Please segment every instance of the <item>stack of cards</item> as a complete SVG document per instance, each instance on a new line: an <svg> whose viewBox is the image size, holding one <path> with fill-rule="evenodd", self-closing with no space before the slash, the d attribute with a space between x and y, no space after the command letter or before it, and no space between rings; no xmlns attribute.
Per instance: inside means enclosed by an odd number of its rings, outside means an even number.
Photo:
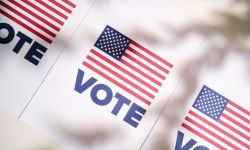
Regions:
<svg viewBox="0 0 250 150"><path fill-rule="evenodd" d="M82 1L51 0L47 1L1 1L0 13L1 17L0 23L1 71L0 82L1 96L0 103L1 109L11 113L22 122L60 143L67 149L190 149L250 149L250 121L248 83L249 79L246 72L245 60L236 47L232 47L216 51L212 45L226 46L229 42L213 32L203 28L162 0L152 1Z"/></svg>

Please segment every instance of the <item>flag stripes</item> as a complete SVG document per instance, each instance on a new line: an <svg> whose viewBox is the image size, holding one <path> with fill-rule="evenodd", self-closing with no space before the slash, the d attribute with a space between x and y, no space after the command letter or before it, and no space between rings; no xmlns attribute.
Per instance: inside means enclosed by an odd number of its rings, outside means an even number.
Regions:
<svg viewBox="0 0 250 150"><path fill-rule="evenodd" d="M129 71L129 70L125 68L120 66L114 62L107 58L101 54L97 52L98 51L92 49L91 52L92 53L103 60L107 63L111 64L114 67L119 70L119 69L123 72L139 82L145 86L149 88L155 92L158 92L158 89L145 81Z"/></svg>
<svg viewBox="0 0 250 150"><path fill-rule="evenodd" d="M75 4L68 0L63 0L61 1L67 4L73 8L77 7L76 6Z"/></svg>
<svg viewBox="0 0 250 150"><path fill-rule="evenodd" d="M69 9L58 2L54 0L50 0L48 1L52 3L66 12L70 14L72 13L72 10Z"/></svg>
<svg viewBox="0 0 250 150"><path fill-rule="evenodd" d="M163 59L158 58L162 58L150 52L139 44L132 41L128 47L122 58L118 61L114 59L107 54L97 48L98 49L92 49L86 59L83 63L83 65L105 78L131 95L140 100L145 104L150 105L155 96L166 77L173 65Z"/></svg>
<svg viewBox="0 0 250 150"><path fill-rule="evenodd" d="M132 44L139 48L139 49L143 51L153 58L159 61L167 66L171 68L173 67L173 65L161 57L157 55L151 51L142 46L138 43L134 41L132 41Z"/></svg>
<svg viewBox="0 0 250 150"><path fill-rule="evenodd" d="M217 143L219 141L215 141L210 138L209 137L204 135L201 130L200 132L196 129L195 128L197 127L193 127L185 123L182 123L182 127L183 127L190 131L196 135L203 139L209 143L213 145L219 149L222 150L227 150L226 148Z"/></svg>
<svg viewBox="0 0 250 150"><path fill-rule="evenodd" d="M110 81L114 84L121 88L135 97L139 99L143 102L149 105L150 105L151 102L150 102L146 99L143 97L139 95L135 92L133 91L129 88L125 86L119 82L118 82L106 74L105 74L99 70L88 63L87 62L83 62L83 65L97 73L103 77Z"/></svg>
<svg viewBox="0 0 250 150"><path fill-rule="evenodd" d="M56 9L47 4L47 2L43 2L42 0L37 0L35 1L43 6L56 14L66 20L68 17Z"/></svg>
<svg viewBox="0 0 250 150"><path fill-rule="evenodd" d="M130 53L125 53L124 56L130 60L134 62L145 69L153 74L163 80L165 80L165 76L159 73L153 69L142 62L132 55L128 54ZM130 47L128 47L128 50L132 48Z"/></svg>
<svg viewBox="0 0 250 150"><path fill-rule="evenodd" d="M68 17L72 12L72 11L76 6L76 5L69 1L61 1L51 0L47 1L39 0L31 1L27 0L19 1L12 0L8 1L0 1L0 5L2 6L0 9L0 13L11 20L24 28L35 35L43 41L47 42L48 43L52 43L52 41L56 36L56 35L60 30L60 29L64 24Z"/></svg>
<svg viewBox="0 0 250 150"><path fill-rule="evenodd" d="M18 7L19 9L23 10L32 16L45 24L51 28L58 32L60 31L60 28L53 24L49 21L40 16L29 9L27 8L15 1L8 1Z"/></svg>
<svg viewBox="0 0 250 150"><path fill-rule="evenodd" d="M244 108L240 106L232 101L229 101L229 104L233 107L239 110L239 113L241 113L241 112L248 116L250 116L250 112ZM249 119L248 120L249 122Z"/></svg>
<svg viewBox="0 0 250 150"><path fill-rule="evenodd" d="M54 16L38 6L40 4L35 4L28 0L24 0L23 2L32 8L34 9L32 10L37 10L40 14L50 19L51 20L52 20L56 23L62 25L60 26L64 25L64 23L61 19L60 20L58 16L58 18Z"/></svg>
<svg viewBox="0 0 250 150"><path fill-rule="evenodd" d="M134 87L146 95L151 98L154 98L154 95L148 92L139 86L135 84L125 77L121 75L109 67L107 67L107 66L103 64L99 61L90 56L87 56L87 59L93 62L95 62L95 64L106 70L109 70L109 72L122 80L130 85Z"/></svg>
<svg viewBox="0 0 250 150"><path fill-rule="evenodd" d="M182 122L182 127L183 127L193 133L202 138L219 149L233 149L237 150L246 149L250 149L250 145L249 140L250 142L249 119L249 111L246 110L240 106L229 100L229 101L223 112L223 113L218 121L218 122L210 118L198 110L194 108L191 108L183 123Z"/></svg>

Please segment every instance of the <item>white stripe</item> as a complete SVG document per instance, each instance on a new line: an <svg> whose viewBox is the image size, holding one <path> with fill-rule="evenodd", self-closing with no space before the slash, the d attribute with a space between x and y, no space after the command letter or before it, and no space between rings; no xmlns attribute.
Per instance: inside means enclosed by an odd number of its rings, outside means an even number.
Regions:
<svg viewBox="0 0 250 150"><path fill-rule="evenodd" d="M112 74L108 71L99 66L100 65L94 64L96 63L91 61L87 59L86 58L86 62L88 62L88 63L96 68L102 72L118 82L123 85L125 85L125 86L139 95L143 97L147 97L146 99L151 102L152 100L152 99L137 89L130 85L125 82L119 78ZM131 95L133 94L128 93Z"/></svg>
<svg viewBox="0 0 250 150"><path fill-rule="evenodd" d="M104 61L98 57L91 53L88 55L91 56L106 66L112 69L112 70L116 72L130 81L134 83L143 89L152 94L155 95L156 93L150 89L146 86L145 86L133 78L119 70L114 67L108 63Z"/></svg>
<svg viewBox="0 0 250 150"><path fill-rule="evenodd" d="M242 120L238 118L238 117L231 113L225 110L223 113L227 115L235 120L240 123L244 126L248 128L249 128L249 124ZM232 123L233 123L233 122L232 121ZM235 123L235 125L236 125L236 124ZM242 127L242 129L243 129L243 128ZM245 131L246 131L246 130L245 129Z"/></svg>
<svg viewBox="0 0 250 150"><path fill-rule="evenodd" d="M65 11L61 8L57 6L49 1L43 1L52 7L66 16L67 16L71 15ZM58 3L63 4L61 2ZM70 8L70 10L71 10L71 9ZM62 19L63 19L63 18L62 17Z"/></svg>
<svg viewBox="0 0 250 150"><path fill-rule="evenodd" d="M146 74L150 76L159 82L161 82L162 84L163 80L154 74L149 71L138 64L128 58L124 56L121 58L125 60L128 62L132 65L144 72Z"/></svg>
<svg viewBox="0 0 250 150"><path fill-rule="evenodd" d="M130 54L132 56L147 66L153 70L157 72L165 77L168 75L168 74L164 72L150 63L144 59L139 56L138 56L132 52L128 50L126 50L126 53Z"/></svg>
<svg viewBox="0 0 250 150"><path fill-rule="evenodd" d="M245 130L244 130L230 121L223 117L221 117L220 120L221 120L232 126L234 128L247 135Z"/></svg>
<svg viewBox="0 0 250 150"><path fill-rule="evenodd" d="M49 39L52 39L50 40L54 39L54 38L42 30L38 28L34 25L30 23L18 15L16 14L4 7L0 8L18 20L24 24L28 26L41 34ZM44 40L42 39L27 29L25 27L25 31L26 30L32 34L32 37L35 37L33 36L38 37L35 39L39 39ZM7 17L8 19L14 23L19 25L20 26L19 24L14 21L13 21Z"/></svg>
<svg viewBox="0 0 250 150"><path fill-rule="evenodd" d="M224 126L218 122L212 119L206 115L200 112L199 110L192 108L192 112L193 111L198 114L200 115L207 120L208 120L213 123L220 127L227 132L241 140L246 143L248 143L248 141L246 139L235 132Z"/></svg>
<svg viewBox="0 0 250 150"><path fill-rule="evenodd" d="M151 56L147 53L142 50L136 46L132 44L130 44L130 46L142 54L148 58L149 58L153 61L161 66L164 66L162 67L167 69L167 70L171 69L169 66L163 63L155 58Z"/></svg>
<svg viewBox="0 0 250 150"><path fill-rule="evenodd" d="M235 145L235 146L239 145L237 143L223 134L215 129L211 127L205 123L201 121L193 116L189 114L188 117L194 120L201 125L217 135L218 135L227 141ZM219 139L215 138L213 138L217 141ZM227 146L231 147L228 145L227 145Z"/></svg>
<svg viewBox="0 0 250 150"><path fill-rule="evenodd" d="M247 121L250 121L250 116L249 116L241 111L241 110L238 109L228 103L227 106L229 108L233 110L245 118L249 120ZM249 123L246 122L247 124L248 124L249 127ZM243 119L242 121L244 121L245 122Z"/></svg>
<svg viewBox="0 0 250 150"><path fill-rule="evenodd" d="M107 54L105 53L101 50L97 48L96 48L97 50L96 51L101 54L103 55L108 59L114 63L118 65L127 70L136 76L140 78L157 89L159 89L160 86L159 86L144 76L134 70L130 68L126 65L122 63L121 62L116 60L112 58Z"/></svg>
<svg viewBox="0 0 250 150"><path fill-rule="evenodd" d="M203 126L207 128L213 132L219 135L228 141L236 146L238 146L242 149L245 149L243 145L240 145L240 144L229 137L220 132L207 124L195 117L190 114L188 114L188 116ZM197 112L196 109L192 109L192 111L196 112L198 114L202 117L210 122L223 130L228 133L234 136L243 142L247 143L249 142L244 141L244 139L243 138L239 138L239 136L235 136L236 134L231 131L230 131L226 128L217 122L203 114L204 113L199 113L197 109Z"/></svg>
<svg viewBox="0 0 250 150"><path fill-rule="evenodd" d="M71 10L75 9L66 3L60 0L55 0L59 3L60 3L65 7ZM74 0L73 2L71 1L73 4L77 4L76 3ZM72 10L72 12L73 12L73 11Z"/></svg>
<svg viewBox="0 0 250 150"><path fill-rule="evenodd" d="M231 148L227 146L227 145L220 141L216 139L212 136L203 130L197 127L191 123L185 120L184 121L185 125L186 124L197 131L198 132L207 137L218 144L228 149L229 149ZM200 137L188 130L188 131L197 137L199 138L197 139L201 139L210 145L213 145L211 144L202 138ZM212 149L219 149L215 146L213 146L214 148Z"/></svg>
<svg viewBox="0 0 250 150"><path fill-rule="evenodd" d="M8 5L9 5L20 12L24 15L26 16L35 22L39 24L47 29L53 33L55 34L59 33L57 31L53 29L49 26L44 23L38 19L34 17L25 11L21 9L15 5L9 2ZM25 3L18 1L17 1L16 2L22 5ZM26 7L26 5L23 6ZM48 35L49 37L51 36L49 35Z"/></svg>
<svg viewBox="0 0 250 150"><path fill-rule="evenodd" d="M45 7L38 3L34 1L30 1L28 2L32 3L38 7L42 9L56 18L63 22L65 22L65 19L62 18L56 14L52 11L51 11ZM34 8L30 6L29 8L33 10L31 11L33 11L39 14L44 18L46 18L46 20L48 20L54 24L56 24L60 26L61 26L61 25L52 19L51 19L39 11L35 9L32 9Z"/></svg>
<svg viewBox="0 0 250 150"><path fill-rule="evenodd" d="M44 10L50 14L63 22L67 21L65 20L67 19L65 19L56 13L51 10L45 6L41 4L36 1L30 1L32 2L36 5ZM49 5L48 2L50 1L42 1L45 3ZM53 5L52 7L54 8Z"/></svg>

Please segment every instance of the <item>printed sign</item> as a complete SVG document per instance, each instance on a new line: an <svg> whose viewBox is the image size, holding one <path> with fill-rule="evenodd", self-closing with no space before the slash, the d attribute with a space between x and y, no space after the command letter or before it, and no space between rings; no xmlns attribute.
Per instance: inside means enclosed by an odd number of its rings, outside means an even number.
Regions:
<svg viewBox="0 0 250 150"><path fill-rule="evenodd" d="M106 84L95 84L98 80L99 77L92 77L84 83L82 83L84 76L84 71L79 69L76 81L75 88L76 92L82 93L89 88L92 88L90 95L93 102L101 106L108 105L113 98L113 97L118 100L111 113L116 116L117 116L123 105L127 105L130 107L123 120L132 126L137 127L144 114L146 113L146 108L150 105L159 89L173 65L161 57L134 41L130 39L116 30L107 25L95 44L95 48L92 49L86 59L82 64L87 68L95 72L99 75L118 87L124 91L122 93L116 92ZM97 95L99 91L104 91L106 95L100 99ZM131 95L131 98L127 98L123 93ZM142 104L138 104L139 100Z"/></svg>
<svg viewBox="0 0 250 150"><path fill-rule="evenodd" d="M250 139L249 133L250 131L249 124L250 126L250 112L243 106L238 105L237 102L228 99L223 96L210 88L206 86L203 86L199 94L185 118L185 121L181 125L184 129L191 133L196 135L201 139L212 145L218 149L224 150L229 149L250 149L249 141ZM183 138L183 134L180 130L178 133L177 140L175 150L187 150L192 148L201 149L210 149L209 146L202 146L196 147L196 140L192 139L186 143L182 142Z"/></svg>

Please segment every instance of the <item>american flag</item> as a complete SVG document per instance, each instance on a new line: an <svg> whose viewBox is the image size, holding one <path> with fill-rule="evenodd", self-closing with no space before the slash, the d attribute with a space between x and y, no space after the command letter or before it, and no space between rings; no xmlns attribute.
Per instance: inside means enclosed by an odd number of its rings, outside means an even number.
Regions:
<svg viewBox="0 0 250 150"><path fill-rule="evenodd" d="M43 41L47 42L47 43L51 44L53 39L57 36L56 35L60 30L64 24L68 17L72 12L72 11L76 6L75 4L68 0L32 0L1 0L0 3L0 14L8 18L12 21L21 26L36 36Z"/></svg>
<svg viewBox="0 0 250 150"><path fill-rule="evenodd" d="M208 87L204 85L197 98L185 119L181 126L194 134L221 150L233 149L236 150L250 150L250 111L230 100L229 100Z"/></svg>
<svg viewBox="0 0 250 150"><path fill-rule="evenodd" d="M145 104L150 105L155 96L166 77L169 73L169 71L173 66L173 65L161 57L152 52L109 26L106 26L104 30L100 36L95 44L95 46L90 52L83 64L85 66L111 82L127 93L128 93L135 98L141 101Z"/></svg>

